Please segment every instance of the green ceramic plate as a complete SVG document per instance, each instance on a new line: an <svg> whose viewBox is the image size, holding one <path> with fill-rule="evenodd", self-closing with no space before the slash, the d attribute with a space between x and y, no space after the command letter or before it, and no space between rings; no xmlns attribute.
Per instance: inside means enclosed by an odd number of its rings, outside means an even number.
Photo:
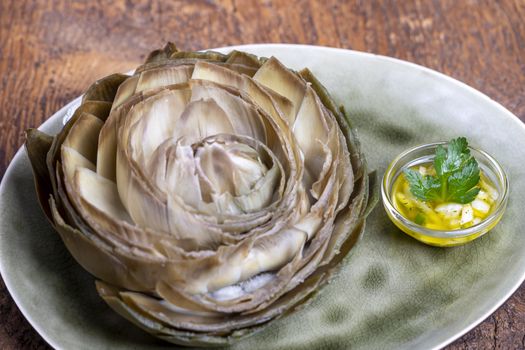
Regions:
<svg viewBox="0 0 525 350"><path fill-rule="evenodd" d="M507 212L500 224L489 234L465 246L446 249L426 246L406 236L389 221L381 205L377 206L367 222L366 232L338 277L306 309L278 321L262 332L236 345L234 349L310 349L361 348L386 349L439 348L459 337L484 319L506 300L525 278L525 237L522 233L525 191L525 169L521 164L525 156L525 127L514 115L488 97L457 81L423 67L389 58L344 50L317 47L284 45L250 45L239 48L263 56L275 55L291 68L309 67L352 115L371 167L382 173L393 158L404 149L418 144L450 139L460 135L466 136L473 146L486 150L502 163L510 178L511 192ZM96 294L93 278L75 263L41 212L34 193L31 171L24 151L19 151L5 174L0 190L0 269L5 282L21 311L44 339L58 349L164 349L170 346L152 338L112 312ZM47 132L56 131L73 101L41 126Z"/></svg>

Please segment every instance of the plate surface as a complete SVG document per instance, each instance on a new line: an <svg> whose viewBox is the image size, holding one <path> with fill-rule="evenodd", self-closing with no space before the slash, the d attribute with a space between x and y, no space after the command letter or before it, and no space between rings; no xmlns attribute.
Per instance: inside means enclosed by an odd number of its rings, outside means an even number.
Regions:
<svg viewBox="0 0 525 350"><path fill-rule="evenodd" d="M516 160L525 158L525 127L521 121L501 106L475 90L453 79L419 66L390 58L345 50L306 46L272 44L235 47L262 56L274 55L291 68L309 67L338 101L349 110L371 169L377 169L381 175L394 157L405 149L418 144L466 136L472 145L491 153L509 173L511 192L507 211L501 222L492 232L465 246L445 249L426 246L406 236L392 224L379 204L368 219L366 232L338 276L309 306L293 315L277 321L262 332L237 344L234 349L282 349L383 348L394 349L439 348L459 337L487 317L515 291L525 278L525 235L521 234L521 215L525 210L523 202L516 199L525 198L525 170ZM62 349L164 349L170 346L147 335L111 311L96 294L93 278L74 261L41 212L35 196L31 171L25 152L20 150L6 172L0 188L0 271L13 298L27 319L51 346ZM42 130L52 133L58 130L69 107L79 102L74 100L41 126Z"/></svg>

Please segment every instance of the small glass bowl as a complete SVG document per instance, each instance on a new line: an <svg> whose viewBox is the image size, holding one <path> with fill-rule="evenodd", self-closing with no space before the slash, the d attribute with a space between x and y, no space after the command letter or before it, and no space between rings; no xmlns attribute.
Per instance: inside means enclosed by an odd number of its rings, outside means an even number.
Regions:
<svg viewBox="0 0 525 350"><path fill-rule="evenodd" d="M480 169L495 187L498 192L498 197L490 214L478 224L464 229L450 230L435 230L419 225L403 216L395 207L392 198L392 187L399 175L406 169L420 164L433 162L437 145L447 145L445 141L417 146L404 152L394 159L385 172L381 186L381 192L383 204L389 217L395 225L405 233L424 243L435 246L445 247L461 245L477 238L489 231L499 222L507 206L509 187L508 180L504 170L496 160L484 151L469 147L471 153L478 162Z"/></svg>

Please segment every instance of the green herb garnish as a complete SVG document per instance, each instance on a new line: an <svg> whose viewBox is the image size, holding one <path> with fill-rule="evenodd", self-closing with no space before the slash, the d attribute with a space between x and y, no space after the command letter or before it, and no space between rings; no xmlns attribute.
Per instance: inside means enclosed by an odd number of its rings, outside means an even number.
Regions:
<svg viewBox="0 0 525 350"><path fill-rule="evenodd" d="M464 204L472 202L478 194L480 189L477 186L480 180L480 174L479 165L468 149L468 143L465 137L460 137L450 141L446 148L441 145L437 147L433 164L436 171L436 176L426 175L424 176L417 171L410 169L405 169L404 173L409 184L411 193L417 198L424 201L453 202Z"/></svg>
<svg viewBox="0 0 525 350"><path fill-rule="evenodd" d="M415 216L414 222L417 224L422 225L423 225L425 221L425 216L423 214L419 213Z"/></svg>

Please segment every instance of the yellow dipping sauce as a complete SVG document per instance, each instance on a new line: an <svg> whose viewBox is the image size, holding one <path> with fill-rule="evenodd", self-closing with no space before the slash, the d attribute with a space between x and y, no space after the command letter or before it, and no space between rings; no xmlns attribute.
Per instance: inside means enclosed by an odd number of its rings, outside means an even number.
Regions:
<svg viewBox="0 0 525 350"><path fill-rule="evenodd" d="M479 193L471 203L464 204L449 202L428 202L419 200L411 194L409 184L404 174L400 174L394 183L392 189L392 196L395 208L406 218L416 223L429 229L438 230L456 230L470 227L479 223L490 215L490 213L494 210L496 201L499 195L491 181L480 171ZM414 166L411 169L418 171L423 175L435 175L435 171L431 163Z"/></svg>

